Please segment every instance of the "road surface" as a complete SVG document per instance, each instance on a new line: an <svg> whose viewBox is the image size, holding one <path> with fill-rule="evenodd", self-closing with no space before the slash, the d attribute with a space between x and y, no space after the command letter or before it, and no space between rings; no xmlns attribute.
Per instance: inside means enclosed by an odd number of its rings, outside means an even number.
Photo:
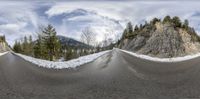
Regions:
<svg viewBox="0 0 200 99"><path fill-rule="evenodd" d="M154 62L137 58L116 49L111 52L102 56L94 61L90 63L86 64L75 69L70 69L56 70L39 67L33 64L26 61L19 57L9 53L0 57L0 99L192 99L200 99L200 58L196 58L191 60L181 62L173 63L166 63Z"/></svg>

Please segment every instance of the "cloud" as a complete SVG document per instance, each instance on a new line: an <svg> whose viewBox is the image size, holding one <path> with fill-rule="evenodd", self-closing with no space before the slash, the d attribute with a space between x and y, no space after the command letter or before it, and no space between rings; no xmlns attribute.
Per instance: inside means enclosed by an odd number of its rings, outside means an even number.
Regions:
<svg viewBox="0 0 200 99"><path fill-rule="evenodd" d="M18 40L24 36L29 35L33 35L33 33L32 32L36 30L38 27L40 23L44 23L43 19L42 19L40 15L39 17L37 12L35 12L35 7L32 3L28 2L17 2L15 1L11 2L1 1L0 6L0 33L4 35L5 35L7 40L10 45L13 45L14 41L17 40Z"/></svg>
<svg viewBox="0 0 200 99"><path fill-rule="evenodd" d="M61 35L62 35L75 38L75 39L80 40L80 37L82 30L88 27L89 27L96 31L94 31L96 35L98 41L102 40L104 38L101 36L111 30L116 31L114 32L118 33L122 32L123 28L119 22L118 21L118 20L113 19L103 16L99 15L94 11L90 11L83 9L82 9L78 8L80 9L75 9L75 10L63 13L62 13L59 15L52 16L51 15L50 19L55 17L58 18L58 17L59 16L65 16L63 17L59 17L60 18L62 18L62 22L60 24L62 25L56 26L56 27L60 34Z"/></svg>
<svg viewBox="0 0 200 99"><path fill-rule="evenodd" d="M101 16L103 16L111 18L118 20L120 20L125 18L127 17L124 17L124 15L121 16L120 12L121 13L123 9L120 8L122 8L132 6L127 3L119 2L120 1L116 2L110 1L99 2L83 1L81 2L59 2L57 3L53 6L47 11L45 13L50 17L58 15L65 13L69 13L74 11L78 9L83 9L88 11L93 12Z"/></svg>
<svg viewBox="0 0 200 99"><path fill-rule="evenodd" d="M200 11L199 8L198 10L200 4L198 2L194 1L190 2L186 1L181 1L181 5L180 6L180 1L164 1L160 2L156 1L123 1L125 2L119 1L105 1L101 2L97 1L83 1L79 2L58 2L53 5L50 9L45 12L45 14L47 14L49 18L57 17L62 15L66 16L63 19L62 24L61 26L57 26L60 31L61 29L63 33L68 36L78 38L80 34L82 29L89 26L95 29L97 34L99 34L99 39L103 39L102 35L107 33L107 31L114 31L114 33L122 33L123 29L124 28L125 28L127 22L130 21L135 25L140 24L145 22L143 21L149 21L153 18L155 17L162 18L167 15L176 16L182 17L180 18L183 19L189 19L190 23L190 25L194 27L198 32L198 23L200 19L194 17L194 14ZM83 14L77 15L77 13L73 14L71 14L78 11L76 10L80 10L86 14Z"/></svg>
<svg viewBox="0 0 200 99"><path fill-rule="evenodd" d="M62 1L43 2L37 1L38 2L30 1L8 1L10 2L4 1L0 1L0 34L5 34L8 41L12 46L14 40L19 39L26 35L34 35L37 30L38 26L43 25L52 24L56 29L58 34L75 38L75 39L79 39L82 30L87 27L91 27L97 35L98 42L99 41L103 40L104 34L110 34L108 33L114 34L109 37L114 39L114 35L121 35L123 30L125 27L127 22L130 21L135 25L138 24L143 23L150 20L155 17L162 18L167 15L174 16L179 16L183 20L188 18L191 26L193 26L200 34L199 24L200 20L199 15L200 17L200 2L196 1L128 1L130 0L122 1L114 1L67 1L66 2Z"/></svg>

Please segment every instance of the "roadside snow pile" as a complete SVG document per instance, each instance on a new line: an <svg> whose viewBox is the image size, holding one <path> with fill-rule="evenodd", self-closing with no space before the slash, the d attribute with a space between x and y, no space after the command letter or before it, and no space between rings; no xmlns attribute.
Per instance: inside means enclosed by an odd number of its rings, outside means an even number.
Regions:
<svg viewBox="0 0 200 99"><path fill-rule="evenodd" d="M148 60L158 62L179 62L188 60L193 59L199 57L200 57L200 53L191 55L189 55L181 57L167 58L162 58L152 57L147 55L143 55L128 51L120 49L119 50L121 51L134 56L135 57Z"/></svg>
<svg viewBox="0 0 200 99"><path fill-rule="evenodd" d="M70 68L74 68L81 65L91 62L103 55L111 51L109 50L107 51L105 51L89 55L80 57L76 59L73 59L68 61L60 62L56 62L50 61L39 59L24 55L17 53L13 53L16 54L18 56L19 56L28 61L41 67L49 68L58 69Z"/></svg>
<svg viewBox="0 0 200 99"><path fill-rule="evenodd" d="M9 52L2 52L4 53L0 53L0 56L7 54Z"/></svg>

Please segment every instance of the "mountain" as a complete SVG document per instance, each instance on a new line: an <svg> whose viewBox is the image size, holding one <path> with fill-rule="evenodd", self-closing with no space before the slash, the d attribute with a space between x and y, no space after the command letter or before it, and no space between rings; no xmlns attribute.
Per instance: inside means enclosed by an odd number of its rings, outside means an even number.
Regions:
<svg viewBox="0 0 200 99"><path fill-rule="evenodd" d="M6 43L5 36L0 36L0 53L3 52L10 51L10 49L7 42Z"/></svg>
<svg viewBox="0 0 200 99"><path fill-rule="evenodd" d="M92 47L86 44L76 40L72 38L67 37L59 35L60 36L57 36L59 40L60 41L62 46L66 46L65 45L72 47L81 48L90 48Z"/></svg>
<svg viewBox="0 0 200 99"><path fill-rule="evenodd" d="M136 53L143 54L155 57L164 58L177 57L198 53L200 50L200 37L198 36L193 28L189 27L189 23L187 19L183 22L180 21L179 17L175 17L171 18L170 16L166 16L162 22L160 19L155 18L149 23L146 22L144 25L136 26L135 26L134 30L132 29L131 24L131 23L128 24L126 30L125 28L123 36L119 43L119 47L123 49L131 51Z"/></svg>

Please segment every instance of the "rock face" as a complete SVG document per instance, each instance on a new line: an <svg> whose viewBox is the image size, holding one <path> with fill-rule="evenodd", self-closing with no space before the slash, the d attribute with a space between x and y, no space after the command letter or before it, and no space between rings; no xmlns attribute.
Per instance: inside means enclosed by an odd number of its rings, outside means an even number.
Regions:
<svg viewBox="0 0 200 99"><path fill-rule="evenodd" d="M181 28L177 28L172 25L167 23L163 24L162 22L156 22L149 30L149 27L148 26L144 26L141 30L136 32L136 35L132 38L124 38L120 43L121 48L127 50L142 54L149 55L155 57L166 58L184 56L190 54L194 54L199 52L200 50L200 48L199 37L195 34L194 29L192 32L192 28L187 28L190 30L188 30Z"/></svg>
<svg viewBox="0 0 200 99"><path fill-rule="evenodd" d="M8 51L10 51L10 49L6 41L5 42L5 37L4 36L0 36L0 53Z"/></svg>

